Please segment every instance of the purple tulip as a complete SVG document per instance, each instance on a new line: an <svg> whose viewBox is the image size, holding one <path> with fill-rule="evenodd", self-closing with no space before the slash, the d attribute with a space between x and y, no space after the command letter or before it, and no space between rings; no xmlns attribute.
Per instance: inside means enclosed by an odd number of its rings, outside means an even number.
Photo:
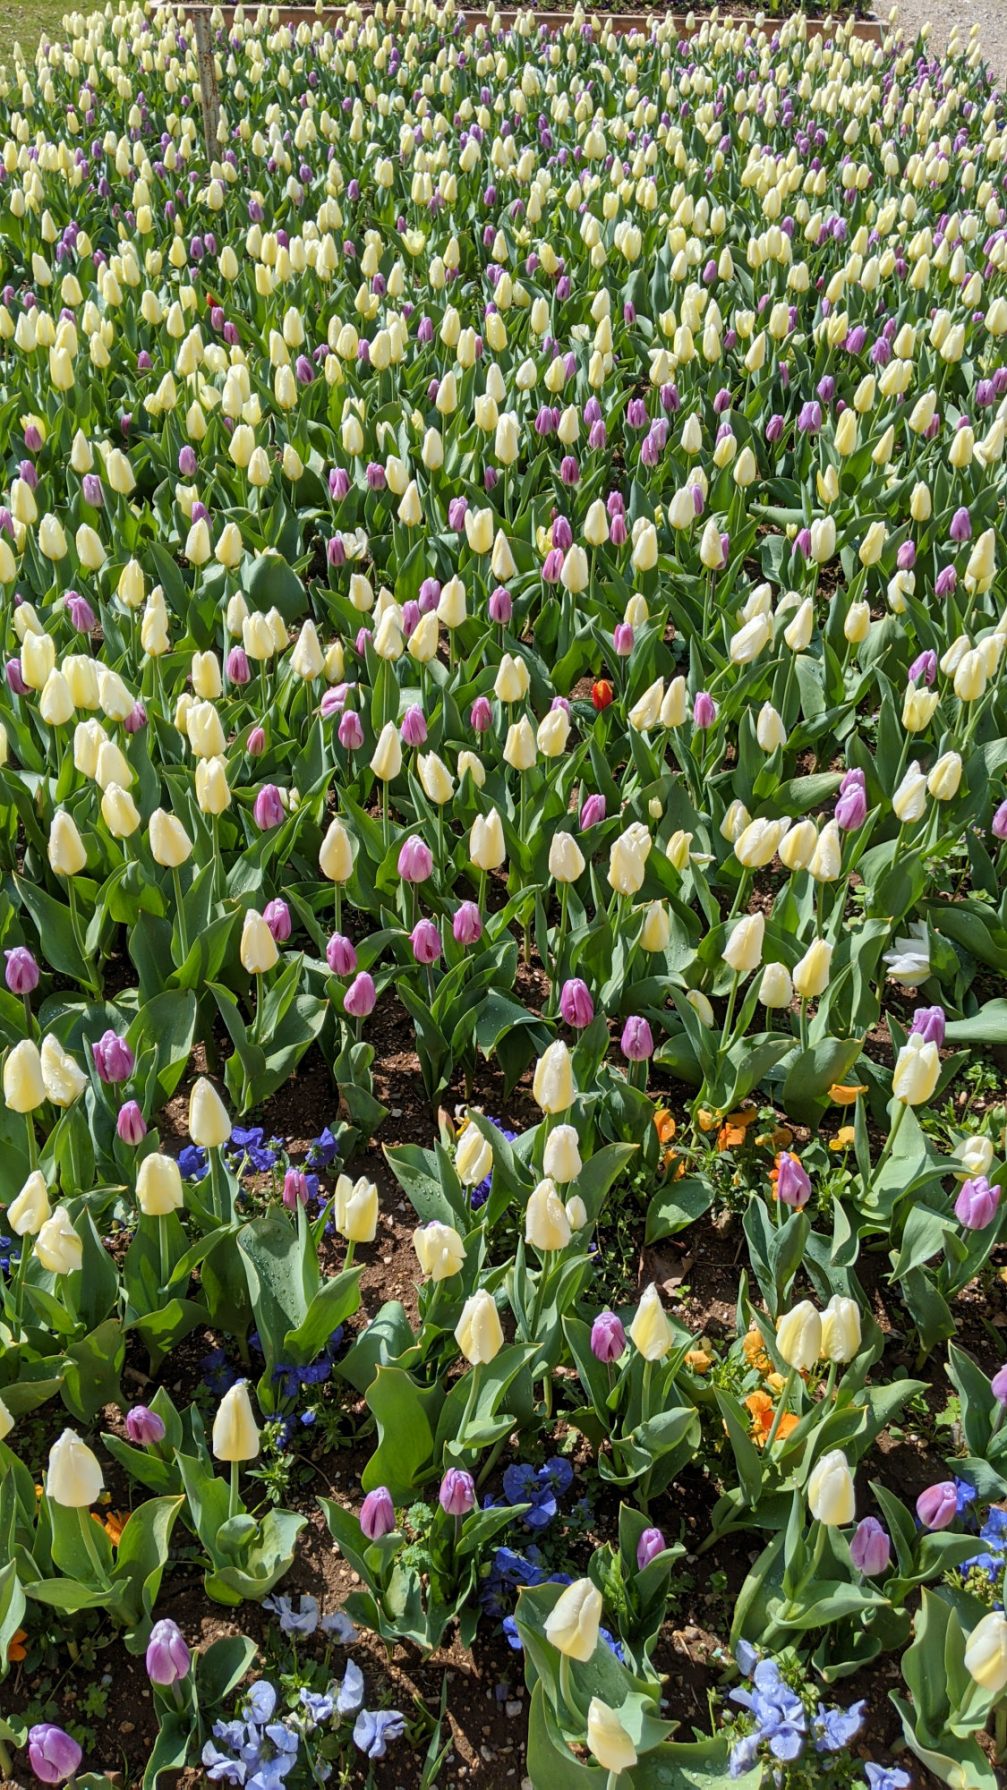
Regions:
<svg viewBox="0 0 1007 1790"><path fill-rule="evenodd" d="M463 497L456 497L450 500L448 508L448 527L452 532L459 533L464 529L465 518L468 508L467 500Z"/></svg>
<svg viewBox="0 0 1007 1790"><path fill-rule="evenodd" d="M621 657L627 657L632 653L634 642L634 631L632 625L626 622L619 622L613 632L613 644L616 654Z"/></svg>
<svg viewBox="0 0 1007 1790"><path fill-rule="evenodd" d="M955 511L950 524L949 535L951 541L960 544L968 541L972 534L972 528L970 515L967 507L959 507Z"/></svg>
<svg viewBox="0 0 1007 1790"><path fill-rule="evenodd" d="M653 1055L654 1043L652 1032L647 1019L634 1015L626 1019L621 1038L621 1049L624 1056L630 1062L646 1061Z"/></svg>
<svg viewBox="0 0 1007 1790"><path fill-rule="evenodd" d="M423 746L427 739L427 727L422 709L417 705L412 705L404 713L400 729L402 740L408 746L416 748Z"/></svg>
<svg viewBox="0 0 1007 1790"><path fill-rule="evenodd" d="M584 1029L591 1024L594 1018L594 1007L590 992L585 982L579 978L571 978L564 983L560 995L560 1013L566 1024L578 1030Z"/></svg>
<svg viewBox="0 0 1007 1790"><path fill-rule="evenodd" d="M438 961L441 954L441 940L439 931L435 923L430 918L421 918L414 927L410 937L410 943L416 962L427 967Z"/></svg>
<svg viewBox="0 0 1007 1790"><path fill-rule="evenodd" d="M946 1020L944 1010L938 1005L916 1009L910 1028L910 1035L915 1034L922 1036L925 1043L935 1043L939 1049L943 1047L945 1039Z"/></svg>
<svg viewBox="0 0 1007 1790"><path fill-rule="evenodd" d="M386 1487L381 1486L368 1493L362 1503L359 1520L362 1531L369 1541L376 1541L395 1530L395 1514L394 1503L390 1492Z"/></svg>
<svg viewBox="0 0 1007 1790"><path fill-rule="evenodd" d="M695 697L693 707L693 724L700 729L706 729L713 725L717 716L717 707L712 697L706 691L699 691Z"/></svg>
<svg viewBox="0 0 1007 1790"><path fill-rule="evenodd" d="M986 1176L980 1176L964 1181L955 1203L955 1213L961 1224L968 1230L985 1230L994 1219L998 1210L1001 1194L1000 1185L991 1186Z"/></svg>
<svg viewBox="0 0 1007 1790"><path fill-rule="evenodd" d="M957 573L954 566L947 566L941 570L936 579L934 588L936 596L942 599L954 594L957 586Z"/></svg>
<svg viewBox="0 0 1007 1790"><path fill-rule="evenodd" d="M470 725L475 733L480 734L488 731L492 725L492 709L489 700L486 696L478 696L472 704L469 717Z"/></svg>
<svg viewBox="0 0 1007 1790"><path fill-rule="evenodd" d="M191 1656L180 1629L172 1619L160 1619L152 1628L146 1652L146 1671L152 1683L163 1688L170 1687L187 1677L191 1667Z"/></svg>
<svg viewBox="0 0 1007 1790"><path fill-rule="evenodd" d="M404 841L399 853L397 864L398 874L403 881L412 884L418 884L427 880L432 873L433 867L432 853L424 840L414 835Z"/></svg>
<svg viewBox="0 0 1007 1790"><path fill-rule="evenodd" d="M247 749L250 756L255 757L259 756L264 752L266 745L266 736L265 729L261 726L256 726L249 734L247 742Z"/></svg>
<svg viewBox="0 0 1007 1790"><path fill-rule="evenodd" d="M579 825L583 832L604 821L606 817L606 802L603 794L597 792L588 796L582 804L579 817Z"/></svg>
<svg viewBox="0 0 1007 1790"><path fill-rule="evenodd" d="M79 632L89 634L96 626L96 618L90 603L79 592L69 591L64 598L64 604L74 628Z"/></svg>
<svg viewBox="0 0 1007 1790"><path fill-rule="evenodd" d="M5 668L5 674L7 682L12 694L19 696L27 696L29 687L25 681L21 670L20 659L16 657L7 661Z"/></svg>
<svg viewBox="0 0 1007 1790"><path fill-rule="evenodd" d="M85 502L94 508L103 508L103 490L101 478L93 473L87 473L82 480L82 494Z"/></svg>
<svg viewBox="0 0 1007 1790"><path fill-rule="evenodd" d="M74 1739L62 1729L52 1724L45 1723L33 1726L28 1735L28 1758L34 1775L42 1782L48 1784L60 1784L73 1777L80 1765L82 1758L82 1749Z"/></svg>
<svg viewBox="0 0 1007 1790"><path fill-rule="evenodd" d="M166 1429L165 1423L159 1415L144 1405L136 1405L127 1412L124 1425L129 1441L138 1446L148 1446L157 1444L164 1440Z"/></svg>
<svg viewBox="0 0 1007 1790"><path fill-rule="evenodd" d="M647 1529L641 1534L637 1546L636 1558L638 1571L643 1572L648 1565L658 1556L665 1551L666 1545L665 1539L660 1529L653 1527Z"/></svg>
<svg viewBox="0 0 1007 1790"><path fill-rule="evenodd" d="M767 443L774 444L779 441L783 433L785 422L783 415L775 412L766 423L765 436Z"/></svg>
<svg viewBox="0 0 1007 1790"><path fill-rule="evenodd" d="M957 1513L957 1492L953 1480L934 1484L921 1493L916 1502L916 1512L921 1525L928 1530L935 1531L946 1529L955 1520Z"/></svg>
<svg viewBox="0 0 1007 1790"><path fill-rule="evenodd" d="M445 1474L439 1490L439 1502L447 1515L458 1518L466 1515L475 1507L476 1501L475 1483L472 1476L462 1469L450 1468Z"/></svg>
<svg viewBox="0 0 1007 1790"><path fill-rule="evenodd" d="M285 1171L282 1193L283 1204L290 1210L295 1210L298 1204L306 1206L308 1202L309 1188L307 1177L303 1170L291 1166Z"/></svg>
<svg viewBox="0 0 1007 1790"><path fill-rule="evenodd" d="M225 668L228 681L232 684L239 686L247 685L251 679L251 668L245 649L238 645L233 645L227 656Z"/></svg>
<svg viewBox="0 0 1007 1790"><path fill-rule="evenodd" d="M147 714L145 706L142 702L137 701L123 723L124 728L127 734L133 735L141 731L147 724Z"/></svg>
<svg viewBox="0 0 1007 1790"><path fill-rule="evenodd" d="M891 1545L888 1533L876 1518L867 1515L858 1525L850 1544L851 1559L857 1571L866 1576L877 1576L887 1571L891 1557Z"/></svg>
<svg viewBox="0 0 1007 1790"><path fill-rule="evenodd" d="M110 1027L96 1043L92 1044L92 1054L99 1079L106 1084L117 1084L129 1079L135 1067L135 1056L125 1037L117 1035Z"/></svg>
<svg viewBox="0 0 1007 1790"><path fill-rule="evenodd" d="M490 595L488 610L491 621L505 627L511 621L513 612L513 603L510 593L505 587L499 586Z"/></svg>
<svg viewBox="0 0 1007 1790"><path fill-rule="evenodd" d="M5 951L5 979L8 990L16 996L23 997L33 992L38 985L40 977L39 966L30 950L23 946L17 946Z"/></svg>
<svg viewBox="0 0 1007 1790"><path fill-rule="evenodd" d="M253 806L253 816L256 824L261 831L269 830L279 825L285 817L285 810L281 794L276 785L266 783L257 792Z"/></svg>
<svg viewBox="0 0 1007 1790"><path fill-rule="evenodd" d="M996 1401L1007 1408L1007 1364L993 1376L991 1383L991 1390Z"/></svg>
<svg viewBox="0 0 1007 1790"><path fill-rule="evenodd" d="M196 474L198 465L197 458L194 448L190 444L186 444L180 449L178 457L178 469L181 476L190 478Z"/></svg>
<svg viewBox="0 0 1007 1790"><path fill-rule="evenodd" d="M777 1195L779 1200L786 1205L799 1209L805 1205L810 1197L812 1189L810 1179L798 1157L791 1152L783 1151L778 1158Z"/></svg>
<svg viewBox="0 0 1007 1790"><path fill-rule="evenodd" d="M281 898L275 898L268 903L263 911L263 917L274 940L278 945L284 943L290 938L292 930L292 919L288 904Z"/></svg>
<svg viewBox="0 0 1007 1790"><path fill-rule="evenodd" d="M852 786L838 797L835 809L835 820L842 831L853 831L862 826L868 812L868 801L866 791L862 785L858 784Z"/></svg>
<svg viewBox="0 0 1007 1790"><path fill-rule="evenodd" d="M479 909L475 902L468 900L461 903L454 915L452 922L452 933L457 944L464 946L469 946L478 943L482 935L483 927Z"/></svg>
<svg viewBox="0 0 1007 1790"><path fill-rule="evenodd" d="M422 580L418 595L418 601L421 614L427 614L436 608L440 600L442 586L439 581L433 577Z"/></svg>
<svg viewBox="0 0 1007 1790"><path fill-rule="evenodd" d="M373 979L367 971L360 971L347 989L344 999L345 1011L353 1017L363 1019L370 1015L376 1003L376 991Z"/></svg>
<svg viewBox="0 0 1007 1790"><path fill-rule="evenodd" d="M938 668L937 654L931 650L923 650L911 664L908 671L908 682L915 684L922 678L926 683L928 687L932 687L936 679Z"/></svg>
<svg viewBox="0 0 1007 1790"><path fill-rule="evenodd" d="M328 941L326 948L326 959L329 967L333 974L342 978L348 977L355 972L357 964L357 955L352 941L344 935L335 932Z"/></svg>
<svg viewBox="0 0 1007 1790"><path fill-rule="evenodd" d="M147 1134L147 1125L141 1109L135 1100L129 1100L121 1107L117 1116L116 1124L117 1134L122 1142L132 1147L139 1145Z"/></svg>
<svg viewBox="0 0 1007 1790"><path fill-rule="evenodd" d="M1001 840L1007 839L1007 800L1003 800L995 812L991 825L991 829L995 837Z"/></svg>
<svg viewBox="0 0 1007 1790"><path fill-rule="evenodd" d="M590 1346L595 1357L604 1364L613 1363L621 1357L626 1347L626 1337L623 1325L617 1315L609 1309L596 1316L591 1329Z"/></svg>
<svg viewBox="0 0 1007 1790"><path fill-rule="evenodd" d="M364 733L361 719L355 711L347 709L342 714L337 730L337 736L340 744L345 749L352 752L360 749L364 742Z"/></svg>
<svg viewBox="0 0 1007 1790"><path fill-rule="evenodd" d="M610 528L610 537L613 547L619 547L625 545L628 539L628 530L624 514L620 512L613 517Z"/></svg>

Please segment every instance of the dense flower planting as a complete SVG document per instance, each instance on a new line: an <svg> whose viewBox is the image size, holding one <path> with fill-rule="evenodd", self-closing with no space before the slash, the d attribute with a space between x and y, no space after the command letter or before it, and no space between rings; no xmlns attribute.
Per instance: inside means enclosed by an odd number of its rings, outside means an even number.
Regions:
<svg viewBox="0 0 1007 1790"><path fill-rule="evenodd" d="M1007 1478L1002 1049L1007 1040L1006 482L1007 113L974 43L931 61L925 45L711 19L683 42L668 22L622 38L602 20L475 26L429 3L289 26L264 13L212 20L221 105L216 155L204 149L193 25L180 12L124 5L65 20L63 39L0 76L0 599L4 663L0 723L0 1144L0 1767L86 1787L121 1766L65 1687L108 1659L144 1661L156 1737L137 1784L184 1767L250 1790L332 1783L451 1781L449 1716L396 1699L381 1661L491 1645L524 1683L526 1770L535 1790L952 1786L996 1790L1007 1745ZM721 1598L702 1717L675 1702L675 1635L712 1586ZM410 1062L425 1142L403 1141L388 1089L391 1052ZM349 1596L296 1574L320 1521ZM410 1288L391 1297L380 1251L411 1238ZM687 1281L718 1252L728 1266L706 1304Z"/></svg>

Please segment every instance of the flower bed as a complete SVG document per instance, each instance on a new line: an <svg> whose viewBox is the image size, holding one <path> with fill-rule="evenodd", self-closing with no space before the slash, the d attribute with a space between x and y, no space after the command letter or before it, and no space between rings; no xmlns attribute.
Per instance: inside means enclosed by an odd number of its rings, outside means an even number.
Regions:
<svg viewBox="0 0 1007 1790"><path fill-rule="evenodd" d="M564 1790L996 1786L1007 1725L1007 1391L1003 1173L1007 827L1002 505L1007 376L1002 102L974 47L931 62L922 44L708 20L685 42L671 20L627 37L581 20L489 32L417 4L397 17L215 25L220 160L204 159L194 26L157 8L92 15L2 80L2 594L0 1124L0 1767L50 1783L409 1784L518 1782Z"/></svg>

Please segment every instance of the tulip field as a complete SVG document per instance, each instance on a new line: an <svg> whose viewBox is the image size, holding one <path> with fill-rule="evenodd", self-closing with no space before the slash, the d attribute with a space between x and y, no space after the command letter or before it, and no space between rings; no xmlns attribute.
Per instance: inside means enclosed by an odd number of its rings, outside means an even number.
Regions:
<svg viewBox="0 0 1007 1790"><path fill-rule="evenodd" d="M16 1786L390 1790L1002 1790L1007 1783L1007 518L1007 106L973 39L865 38L849 23L697 15L688 39L664 16L621 33L605 17L475 22L432 0L283 20L263 7L210 18L220 116L203 115L195 22L181 9L118 1L69 15L0 74L0 1779Z"/></svg>

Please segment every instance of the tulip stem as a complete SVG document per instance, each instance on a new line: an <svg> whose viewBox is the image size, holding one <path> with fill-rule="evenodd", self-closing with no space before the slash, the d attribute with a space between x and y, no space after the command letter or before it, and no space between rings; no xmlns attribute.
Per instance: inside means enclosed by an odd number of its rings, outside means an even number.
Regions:
<svg viewBox="0 0 1007 1790"><path fill-rule="evenodd" d="M334 898L335 930L337 934L341 934L342 929L341 916L341 885L337 881L334 885Z"/></svg>
<svg viewBox="0 0 1007 1790"><path fill-rule="evenodd" d="M788 1371L769 1433L766 1440L764 1453L768 1456L775 1440L783 1417L787 1409L790 1397L797 1378L797 1369L791 1366Z"/></svg>
<svg viewBox="0 0 1007 1790"><path fill-rule="evenodd" d="M997 1763L1002 1763L1007 1757L1007 1700L1001 1699L994 1710L994 1755Z"/></svg>
<svg viewBox="0 0 1007 1790"><path fill-rule="evenodd" d="M100 995L100 986L94 973L88 969L88 960L81 926L74 878L68 877L68 893L72 933L80 956L85 967L85 985L96 998Z"/></svg>
<svg viewBox="0 0 1007 1790"><path fill-rule="evenodd" d="M734 971L721 1035L720 1052L724 1051L730 1036L733 1020L734 1011L740 979L740 972Z"/></svg>
<svg viewBox="0 0 1007 1790"><path fill-rule="evenodd" d="M580 1717L580 1712L573 1694L571 1659L565 1652L561 1652L559 1663L559 1686L561 1702L579 1723Z"/></svg>
<svg viewBox="0 0 1007 1790"><path fill-rule="evenodd" d="M172 866L172 875L178 932L181 956L181 964L185 964L189 949L179 871L178 866Z"/></svg>
<svg viewBox="0 0 1007 1790"><path fill-rule="evenodd" d="M166 1215L158 1214L158 1233L160 1276L160 1283L163 1290L167 1287L170 1270Z"/></svg>
<svg viewBox="0 0 1007 1790"><path fill-rule="evenodd" d="M238 1513L238 1508L240 1500L240 1461L232 1460L230 1464L230 1481L228 1511L228 1520L233 1519Z"/></svg>
<svg viewBox="0 0 1007 1790"><path fill-rule="evenodd" d="M26 1131L29 1166L29 1171L33 1172L37 1169L39 1161L37 1143L33 1119L31 1113L24 1113Z"/></svg>
<svg viewBox="0 0 1007 1790"><path fill-rule="evenodd" d="M97 1582L103 1585L108 1583L108 1575L100 1560L93 1537L92 1526L95 1520L89 1509L78 1507L77 1515L80 1527L82 1540Z"/></svg>
<svg viewBox="0 0 1007 1790"><path fill-rule="evenodd" d="M355 1252L355 1239L348 1240L344 1261L344 1271L350 1268L353 1264Z"/></svg>
<svg viewBox="0 0 1007 1790"><path fill-rule="evenodd" d="M0 1741L0 1769L6 1779L12 1779L13 1775L13 1765L9 1751L4 1743Z"/></svg>
<svg viewBox="0 0 1007 1790"><path fill-rule="evenodd" d="M878 1179L892 1151L903 1119L907 1108L905 1102L900 1102L888 1136L883 1147L882 1152L868 1182L865 1194L870 1193Z"/></svg>
<svg viewBox="0 0 1007 1790"><path fill-rule="evenodd" d="M253 1040L257 1043L261 1040L264 998L263 977L261 972L256 972L255 978L256 988L256 996L255 1013L252 1031Z"/></svg>
<svg viewBox="0 0 1007 1790"><path fill-rule="evenodd" d="M479 1384L479 1371L481 1363L473 1365L466 1403L458 1435L461 1440L468 1427L476 1403Z"/></svg>

